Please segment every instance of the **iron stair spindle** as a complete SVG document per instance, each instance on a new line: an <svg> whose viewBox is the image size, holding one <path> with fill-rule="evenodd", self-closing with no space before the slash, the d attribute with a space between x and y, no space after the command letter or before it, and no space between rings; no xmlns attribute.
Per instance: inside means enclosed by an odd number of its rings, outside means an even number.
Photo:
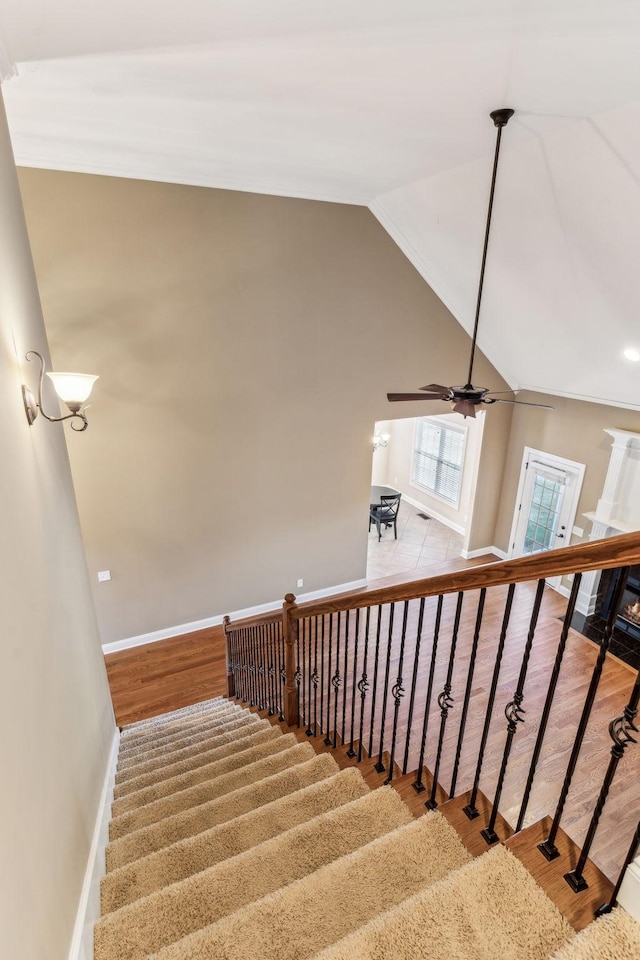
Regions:
<svg viewBox="0 0 640 960"><path fill-rule="evenodd" d="M324 688L325 666L325 616L323 613L322 618L321 649L320 665L320 734L324 733L324 728L323 724L324 720Z"/></svg>
<svg viewBox="0 0 640 960"><path fill-rule="evenodd" d="M417 678L420 654L422 628L425 602L425 598L421 598L419 606L418 622L416 633L416 642L414 654L414 661L406 731L405 748L402 769L402 773L404 776L407 772L413 716L415 703Z"/></svg>
<svg viewBox="0 0 640 960"><path fill-rule="evenodd" d="M624 709L623 715L614 719L609 726L609 733L613 743L609 762L600 792L578 861L574 870L563 876L573 891L577 893L587 888L588 884L583 874L590 850L597 831L602 813L619 763L629 743L638 743L631 734L640 732L634 723L640 700L640 671L639 671L628 703Z"/></svg>
<svg viewBox="0 0 640 960"><path fill-rule="evenodd" d="M363 657L363 665L361 678L358 684L361 699L360 704L359 733L357 758L360 763L362 759L363 747L364 723L365 705L367 693L369 686L367 670L368 668L368 657L370 618L371 608L367 606L365 620L365 633Z"/></svg>
<svg viewBox="0 0 640 960"><path fill-rule="evenodd" d="M316 615L314 622L314 667L311 679L313 686L313 733L309 735L317 736L317 692L319 675L318 674L318 616Z"/></svg>
<svg viewBox="0 0 640 960"><path fill-rule="evenodd" d="M336 636L336 668L335 673L331 679L331 683L334 689L334 716L332 745L335 750L337 745L338 729L339 690L342 682L340 671L340 644L341 622L341 614L339 611L337 615Z"/></svg>
<svg viewBox="0 0 640 960"><path fill-rule="evenodd" d="M254 634L255 628L249 627L249 641L251 661L250 662L251 687L250 696L250 707L256 706L258 702L258 666L256 656L255 638Z"/></svg>
<svg viewBox="0 0 640 960"><path fill-rule="evenodd" d="M508 722L506 739L501 766L489 822L480 833L488 845L498 842L499 838L495 830L501 796L513 741L517 728L517 724L524 722L522 704L527 671L545 585L545 580L541 578L538 582L531 616L529 628L516 689L512 699L505 708L505 716Z"/></svg>
<svg viewBox="0 0 640 960"><path fill-rule="evenodd" d="M368 751L369 758L373 756L373 742L376 707L377 686L379 667L379 655L382 615L382 605L378 605L377 612L376 639L375 643L374 666L371 700L370 722Z"/></svg>
<svg viewBox="0 0 640 960"><path fill-rule="evenodd" d="M404 653L409 605L409 601L404 601L403 619L398 664L398 673L395 685L392 688L392 695L394 702L394 713L388 777L384 781L385 784L391 784L393 777L399 712L401 701L404 696L403 675Z"/></svg>
<svg viewBox="0 0 640 960"><path fill-rule="evenodd" d="M347 695L348 673L348 660L350 629L350 616L349 611L345 611L345 643L344 648L343 671L342 706L342 718L341 739L343 745L345 743L346 723Z"/></svg>
<svg viewBox="0 0 640 960"><path fill-rule="evenodd" d="M264 631L262 627L256 628L259 654L259 662L260 698L260 709L265 710L267 705L266 684L266 665L265 642Z"/></svg>
<svg viewBox="0 0 640 960"><path fill-rule="evenodd" d="M331 708L331 683L332 679L331 674L332 647L333 639L333 614L329 613L328 657L327 670L327 708L325 734L324 742L326 746L333 746L333 741L330 730Z"/></svg>
<svg viewBox="0 0 640 960"><path fill-rule="evenodd" d="M279 722L285 722L284 707L284 694L287 678L285 664L285 639L281 620L278 625L278 653L279 675L279 708L280 712L278 718Z"/></svg>
<svg viewBox="0 0 640 960"><path fill-rule="evenodd" d="M618 895L628 867L634 859L640 847L640 822L639 820L626 857L619 874L616 884L608 902L602 905L596 912L596 916L601 916L610 912L616 906Z"/></svg>
<svg viewBox="0 0 640 960"><path fill-rule="evenodd" d="M307 726L305 730L306 736L313 736L312 717L313 678L312 665L312 622L310 618L308 621L308 646L307 669L307 699L308 703L307 710Z"/></svg>
<svg viewBox="0 0 640 960"><path fill-rule="evenodd" d="M277 711L276 703L277 703L276 691L275 668L276 645L275 640L275 625L272 621L269 625L269 683L270 695L269 716L273 716Z"/></svg>
<svg viewBox="0 0 640 960"><path fill-rule="evenodd" d="M452 776L449 794L450 799L455 796L455 792L464 737L474 675L477 653L486 595L486 588L481 588L479 599L471 652L464 697Z"/></svg>
<svg viewBox="0 0 640 960"><path fill-rule="evenodd" d="M395 604L393 601L389 606L389 621L387 641L387 651L385 665L385 674L382 705L378 759L374 767L375 770L380 773L385 771L385 767L382 761L384 745L388 691L393 635L393 626L394 618Z"/></svg>
<svg viewBox="0 0 640 960"><path fill-rule="evenodd" d="M455 660L458 633L464 596L463 592L459 592L457 599L447 674L444 687L438 698L438 703L441 713L441 721L435 766L433 773L431 795L424 805L431 810L435 810L438 805L436 798L440 765L442 756L444 737L449 712L455 702L451 696L451 685Z"/></svg>
<svg viewBox="0 0 640 960"><path fill-rule="evenodd" d="M486 711L474 781L468 805L462 808L468 819L476 819L479 815L476 803L485 750L492 716L507 631L511 613L515 588L515 584L510 584L508 589L501 629L492 678L492 681Z"/></svg>
<svg viewBox="0 0 640 960"><path fill-rule="evenodd" d="M358 653L360 622L360 608L357 607L355 617L355 630L351 692L350 740L347 756L352 759L356 757L356 752L354 748L354 738L355 716L356 697L357 683L356 679L357 675Z"/></svg>
<svg viewBox="0 0 640 960"><path fill-rule="evenodd" d="M300 620L296 620L296 668L294 674L294 681L296 685L297 693L297 725L300 729L303 725L300 706L301 704L301 685L303 688L301 665L301 658L300 653L301 649L300 630Z"/></svg>
<svg viewBox="0 0 640 960"><path fill-rule="evenodd" d="M599 650L576 733L570 757L548 838L537 847L547 860L554 860L560 855L555 842L578 759L595 699L605 661L610 645L617 616L625 590L630 567L621 568L619 579L614 593Z"/></svg>
<svg viewBox="0 0 640 960"><path fill-rule="evenodd" d="M573 583L565 614L563 625L552 672L541 718L520 810L515 830L516 834L522 829L540 754L544 740L562 663L569 631L573 617L582 575L578 572L574 577Z"/></svg>
<svg viewBox="0 0 640 960"><path fill-rule="evenodd" d="M428 681L421 738L421 742L416 781L411 785L418 794L426 789L422 781L422 774L424 766L424 759L432 694L440 628L444 598L442 594L438 598L434 629Z"/></svg>
<svg viewBox="0 0 640 960"><path fill-rule="evenodd" d="M248 649L246 641L246 632L243 627L239 632L239 640L242 653L242 681L241 685L242 695L241 699L243 703L249 701L248 688L249 677L248 672L249 668L248 659Z"/></svg>

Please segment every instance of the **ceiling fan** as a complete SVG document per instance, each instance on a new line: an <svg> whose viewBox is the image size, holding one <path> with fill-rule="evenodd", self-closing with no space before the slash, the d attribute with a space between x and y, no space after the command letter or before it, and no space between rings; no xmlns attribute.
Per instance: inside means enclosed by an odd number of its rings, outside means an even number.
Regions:
<svg viewBox="0 0 640 960"><path fill-rule="evenodd" d="M475 387L472 382L473 367L488 245L502 131L515 111L509 108L501 108L491 112L490 116L497 130L497 135L482 259L467 381L464 386L448 386L432 383L420 388L420 393L388 393L387 397L390 402L402 401L435 400L453 403L453 410L465 416L476 417L476 407L482 404L491 404L498 402L516 403L548 409L554 409L548 405L515 400L496 396L497 392L513 393L516 391L491 391L487 388Z"/></svg>

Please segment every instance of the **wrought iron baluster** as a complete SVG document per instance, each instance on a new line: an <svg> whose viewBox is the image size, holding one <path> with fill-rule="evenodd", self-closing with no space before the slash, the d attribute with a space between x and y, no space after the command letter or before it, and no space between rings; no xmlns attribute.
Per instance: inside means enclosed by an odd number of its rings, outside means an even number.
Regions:
<svg viewBox="0 0 640 960"><path fill-rule="evenodd" d="M342 716L341 739L343 746L345 742L346 724L347 697L348 693L347 687L348 683L348 657L349 645L350 623L350 616L349 611L345 611L345 638L344 651L343 674L342 703Z"/></svg>
<svg viewBox="0 0 640 960"><path fill-rule="evenodd" d="M317 692L319 675L318 674L318 665L317 661L318 655L318 616L316 615L314 623L314 661L313 672L311 676L311 680L313 687L313 732L307 731L307 735L317 736Z"/></svg>
<svg viewBox="0 0 640 960"><path fill-rule="evenodd" d="M373 744L374 728L376 708L376 700L379 664L379 655L382 613L382 605L379 605L377 609L376 642L375 640L374 668L371 704L370 723L368 753L370 758L373 753Z"/></svg>
<svg viewBox="0 0 640 960"><path fill-rule="evenodd" d="M575 573L570 595L566 610L560 638L539 727L516 827L516 833L522 829L540 754L546 731L563 659L568 635L575 609L582 573Z"/></svg>
<svg viewBox="0 0 640 960"><path fill-rule="evenodd" d="M466 684L455 757L449 794L450 799L455 796L455 792L464 737L475 668L479 640L486 594L486 588L482 588L480 592L476 620Z"/></svg>
<svg viewBox="0 0 640 960"><path fill-rule="evenodd" d="M301 658L300 620L296 620L295 625L296 659L296 668L294 672L294 681L297 691L297 725L299 729L303 726L303 721L301 717L301 712L300 708L302 680L303 680L301 666L302 661Z"/></svg>
<svg viewBox="0 0 640 960"><path fill-rule="evenodd" d="M365 620L365 635L363 657L363 666L361 678L358 684L361 699L360 706L359 733L357 758L360 763L362 759L363 745L365 704L367 693L369 686L367 670L368 670L368 655L369 639L370 617L371 608L367 606Z"/></svg>
<svg viewBox="0 0 640 960"><path fill-rule="evenodd" d="M278 651L279 673L280 682L279 686L280 698L279 708L280 712L278 718L281 723L285 721L284 709L285 695L285 688L287 680L285 661L285 639L283 630L282 621L279 621L278 628Z"/></svg>
<svg viewBox="0 0 640 960"><path fill-rule="evenodd" d="M392 783L394 768L396 743L400 704L405 692L403 682L404 650L405 646L409 601L404 601L403 619L400 646L398 665L398 671L396 682L392 688L392 695L394 702L394 714L388 776L384 782L387 784Z"/></svg>
<svg viewBox="0 0 640 960"><path fill-rule="evenodd" d="M351 758L355 758L356 754L354 747L354 735L355 715L357 680L356 682L357 672L359 638L360 620L360 608L357 608L355 615L355 630L351 692L350 736L349 748L346 755Z"/></svg>
<svg viewBox="0 0 640 960"><path fill-rule="evenodd" d="M417 780L411 785L418 794L426 789L422 781L422 776L427 735L436 661L443 604L443 595L438 595L431 656L422 730L420 752L417 771Z"/></svg>
<svg viewBox="0 0 640 960"><path fill-rule="evenodd" d="M610 645L617 616L622 600L630 567L621 569L603 634L597 659L593 669L589 689L588 689L557 806L548 838L537 847L547 860L554 860L560 855L555 842L569 791L595 699L605 661Z"/></svg>
<svg viewBox="0 0 640 960"><path fill-rule="evenodd" d="M332 682L331 669L333 638L333 614L329 613L328 657L327 672L327 698L326 733L324 742L326 746L333 746L333 739L331 736L330 724L331 716L331 684Z"/></svg>
<svg viewBox="0 0 640 960"><path fill-rule="evenodd" d="M340 670L340 647L341 625L341 614L339 611L337 615L336 640L336 669L331 681L334 691L334 712L333 731L332 745L335 749L337 745L338 729L338 717L339 691L342 681Z"/></svg>
<svg viewBox="0 0 640 960"><path fill-rule="evenodd" d="M640 822L639 820L626 857L619 874L616 884L608 902L602 905L596 912L597 917L610 912L616 906L618 895L628 867L635 857L640 847Z"/></svg>
<svg viewBox="0 0 640 960"><path fill-rule="evenodd" d="M480 833L488 844L496 843L499 839L495 829L500 801L512 745L518 723L524 722L522 703L524 694L524 688L535 631L545 585L545 580L541 579L538 583L525 647L516 689L513 696L513 700L508 703L505 709L505 716L508 722L506 739L502 762L489 822Z"/></svg>
<svg viewBox="0 0 640 960"><path fill-rule="evenodd" d="M305 620L306 625L307 649L307 658L306 662L307 678L307 686L306 690L307 702L307 708L306 712L307 726L305 732L307 736L311 736L312 712L312 623L310 619Z"/></svg>
<svg viewBox="0 0 640 960"><path fill-rule="evenodd" d="M322 618L321 649L321 663L320 686L320 733L324 733L324 689L325 667L325 616L323 613Z"/></svg>
<svg viewBox="0 0 640 960"><path fill-rule="evenodd" d="M244 633L244 629L237 630L237 640L239 649L240 657L239 686L239 697L242 702L248 701L246 694L247 670L247 662Z"/></svg>
<svg viewBox="0 0 640 960"><path fill-rule="evenodd" d="M631 733L639 733L638 728L634 722L638 712L638 705L640 701L640 671L639 671L628 703L624 709L623 715L610 722L609 733L613 742L610 759L593 815L575 869L565 875L565 880L576 893L586 889L588 885L583 873L616 770L628 744L638 742Z"/></svg>
<svg viewBox="0 0 640 960"><path fill-rule="evenodd" d="M267 704L266 680L267 674L265 644L264 628L261 626L256 629L259 653L259 666L260 688L260 709L265 711Z"/></svg>
<svg viewBox="0 0 640 960"><path fill-rule="evenodd" d="M385 767L382 761L384 746L388 693L391 657L393 638L393 624L394 618L395 604L393 601L389 606L389 621L387 641L387 650L385 666L385 673L382 704L382 709L380 729L380 736L378 758L374 768L378 772L385 772Z"/></svg>
<svg viewBox="0 0 640 960"><path fill-rule="evenodd" d="M277 633L276 624L272 622L270 625L270 662L269 666L270 682L270 695L271 699L270 706L270 716L276 715L278 707L276 671L277 653Z"/></svg>
<svg viewBox="0 0 640 960"><path fill-rule="evenodd" d="M404 756L402 770L403 775L407 773L409 751L413 719L420 652L423 618L425 602L425 598L421 598L419 606L418 622L417 626L411 689L407 721Z"/></svg>
<svg viewBox="0 0 640 960"><path fill-rule="evenodd" d="M443 689L438 698L438 703L441 717L439 737L435 764L432 779L432 786L430 798L425 802L425 806L432 810L436 809L438 805L436 798L445 731L449 713L454 704L454 700L451 696L451 684L455 660L456 648L464 594L459 591L457 600L446 680Z"/></svg>
<svg viewBox="0 0 640 960"><path fill-rule="evenodd" d="M515 589L515 584L509 584L498 645L497 649L491 685L489 694L474 780L469 802L469 804L462 809L469 819L475 819L480 815L476 805L478 791L485 750L492 716L505 642L512 608Z"/></svg>

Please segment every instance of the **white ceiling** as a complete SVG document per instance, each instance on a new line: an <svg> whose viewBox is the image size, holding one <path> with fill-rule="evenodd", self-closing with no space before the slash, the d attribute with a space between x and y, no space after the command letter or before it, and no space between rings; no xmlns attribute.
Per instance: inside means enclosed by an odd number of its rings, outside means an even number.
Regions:
<svg viewBox="0 0 640 960"><path fill-rule="evenodd" d="M517 114L505 130L478 343L511 385L640 409L640 364L623 359L623 348L640 345L640 4L635 0L362 0L184 0L179 4L147 0L3 0L0 16L0 59L18 64L18 74L2 85L16 157L19 164L254 191L368 205L466 329L472 327L495 131L487 113L499 106L513 106ZM425 380L439 379L425 358ZM395 389L414 389L421 384L390 384Z"/></svg>

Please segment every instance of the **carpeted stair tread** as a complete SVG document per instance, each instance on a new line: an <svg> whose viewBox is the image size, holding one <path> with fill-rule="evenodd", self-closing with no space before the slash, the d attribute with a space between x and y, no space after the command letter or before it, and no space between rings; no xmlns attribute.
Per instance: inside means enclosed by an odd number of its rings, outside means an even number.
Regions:
<svg viewBox="0 0 640 960"><path fill-rule="evenodd" d="M275 890L282 888L371 841L413 821L412 813L393 788L384 787L323 814L255 847L180 882L171 885L112 913L96 924L94 940L95 960L141 960L148 954L226 916Z"/></svg>
<svg viewBox="0 0 640 960"><path fill-rule="evenodd" d="M251 747L279 738L282 734L281 728L269 724L255 731L235 737L227 742L207 750L203 748L189 756L175 760L172 754L165 765L140 774L114 787L114 798L119 799L123 797L159 782L243 751Z"/></svg>
<svg viewBox="0 0 640 960"><path fill-rule="evenodd" d="M258 716L247 711L237 709L232 711L224 710L194 716L177 724L168 725L139 737L133 742L123 745L120 751L120 760L124 762L140 756L151 749L161 746L167 747L204 729L210 729L235 722L247 722L252 718Z"/></svg>
<svg viewBox="0 0 640 960"><path fill-rule="evenodd" d="M518 859L504 847L498 846L431 886L377 917L332 946L318 953L314 960L411 960L425 951L436 960L548 960L554 951L574 935L574 931Z"/></svg>
<svg viewBox="0 0 640 960"><path fill-rule="evenodd" d="M568 943L553 954L551 960L640 960L640 924L619 905L610 913L592 922Z"/></svg>
<svg viewBox="0 0 640 960"><path fill-rule="evenodd" d="M289 766L212 800L194 806L114 840L105 847L106 871L112 871L184 839L223 824L335 775L339 769L335 759L328 754L316 755L311 747L311 755L306 751L296 751L295 756L289 755Z"/></svg>
<svg viewBox="0 0 640 960"><path fill-rule="evenodd" d="M202 701L199 701L174 710L160 714L127 724L122 729L122 736L127 737L138 731L161 724L172 718L177 718L189 715L196 712L200 712L208 710L216 706L222 706L226 705L237 706L233 702L222 696L219 696Z"/></svg>
<svg viewBox="0 0 640 960"><path fill-rule="evenodd" d="M101 881L101 907L103 915L144 897L167 885L178 882L256 846L320 815L367 794L370 790L359 770L352 767L212 828L180 841L107 874Z"/></svg>
<svg viewBox="0 0 640 960"><path fill-rule="evenodd" d="M121 732L121 740L124 748L139 739L150 735L160 730L178 726L182 724L191 722L199 717L210 716L217 716L227 713L239 712L243 709L240 705L224 700L212 702L205 702L197 709L195 704L193 707L168 713L143 721L134 726L125 726Z"/></svg>
<svg viewBox="0 0 640 960"><path fill-rule="evenodd" d="M439 812L427 814L290 884L153 954L154 960L243 960L250 957L276 957L280 960L302 960L341 938L358 926L469 861L470 857L453 830Z"/></svg>
<svg viewBox="0 0 640 960"><path fill-rule="evenodd" d="M114 839L206 802L270 776L298 763L311 759L314 755L313 747L307 743L297 743L293 734L287 734L270 744L273 749L280 751L217 777L214 781L209 780L179 791L113 818L109 825L109 838ZM293 741L296 746L287 746Z"/></svg>
<svg viewBox="0 0 640 960"><path fill-rule="evenodd" d="M117 771L118 782L132 775L139 767L143 768L151 761L160 760L166 763L166 758L187 748L197 746L202 743L215 738L220 738L221 742L236 735L236 731L270 727L269 721L261 719L257 714L243 714L223 723L215 722L208 724L203 724L195 728L195 732L168 742L155 740L145 741L145 749L119 760Z"/></svg>
<svg viewBox="0 0 640 960"><path fill-rule="evenodd" d="M179 792L183 792L193 787L219 778L229 772L249 765L265 757L275 754L295 745L297 741L293 733L283 735L281 730L277 729L276 734L265 742L250 746L241 751L158 781L146 787L128 794L112 802L112 817L117 818L128 812L136 810Z"/></svg>

